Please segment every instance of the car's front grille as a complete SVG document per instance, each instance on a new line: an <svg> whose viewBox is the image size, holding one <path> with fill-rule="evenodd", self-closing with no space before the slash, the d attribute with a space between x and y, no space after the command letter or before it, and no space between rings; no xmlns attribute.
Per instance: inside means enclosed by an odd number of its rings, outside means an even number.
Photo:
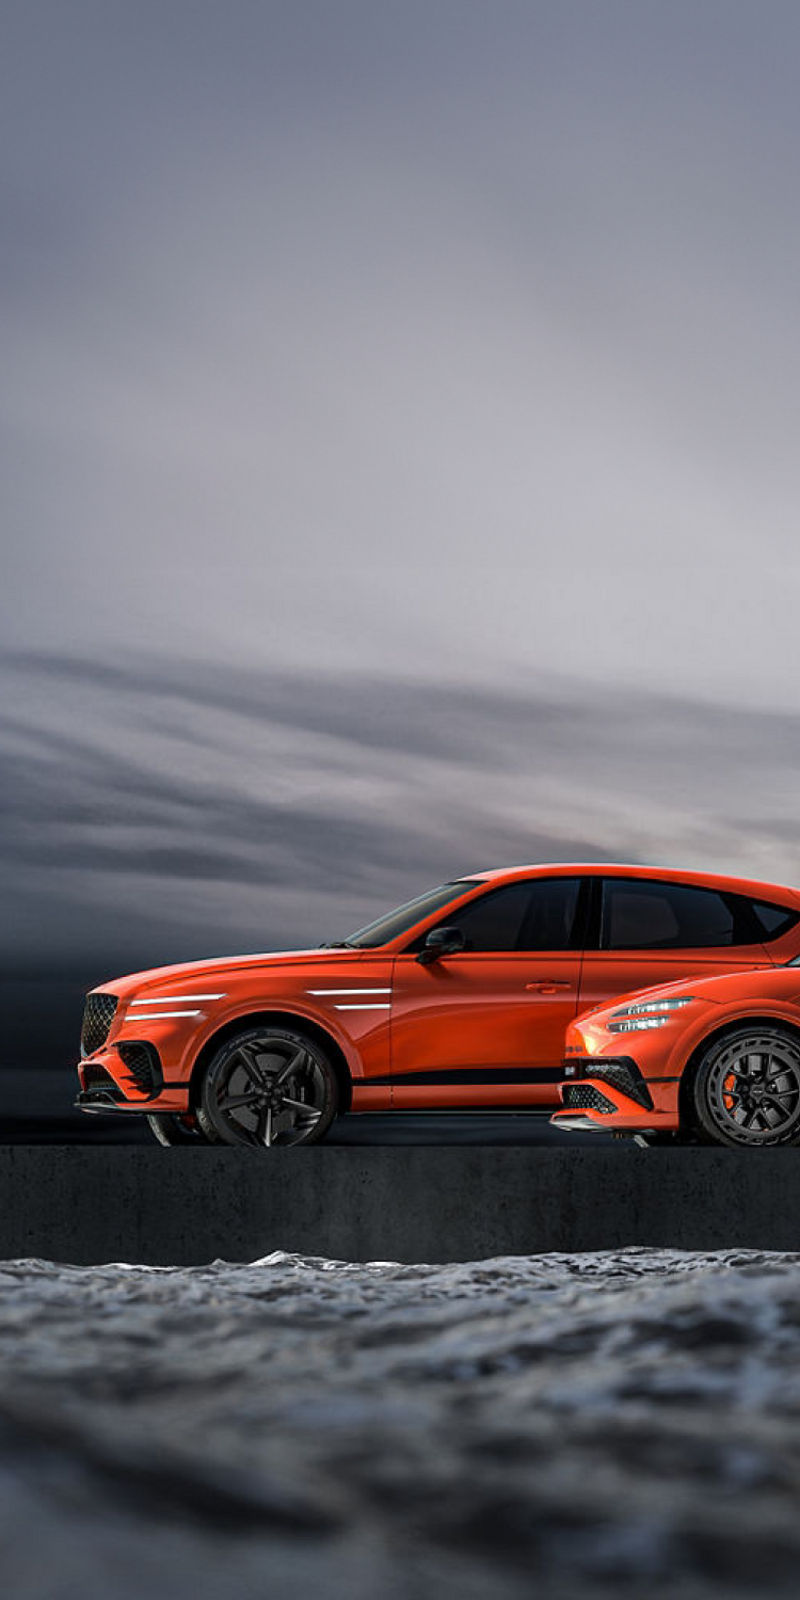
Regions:
<svg viewBox="0 0 800 1600"><path fill-rule="evenodd" d="M588 1084L566 1085L563 1090L563 1106L568 1109L591 1109L606 1114L611 1113L617 1110L616 1105L589 1083Z"/></svg>
<svg viewBox="0 0 800 1600"><path fill-rule="evenodd" d="M106 1042L119 1001L114 994L100 992L87 994L84 1010L81 1037L81 1056L91 1055Z"/></svg>
<svg viewBox="0 0 800 1600"><path fill-rule="evenodd" d="M154 1094L162 1087L163 1077L159 1055L154 1046L146 1042L132 1041L124 1041L117 1046L118 1052L127 1071L134 1080L138 1088L148 1094Z"/></svg>
<svg viewBox="0 0 800 1600"><path fill-rule="evenodd" d="M90 1063L82 1069L83 1074L84 1091L95 1090L109 1091L117 1098L121 1098L119 1088L110 1075L103 1067Z"/></svg>

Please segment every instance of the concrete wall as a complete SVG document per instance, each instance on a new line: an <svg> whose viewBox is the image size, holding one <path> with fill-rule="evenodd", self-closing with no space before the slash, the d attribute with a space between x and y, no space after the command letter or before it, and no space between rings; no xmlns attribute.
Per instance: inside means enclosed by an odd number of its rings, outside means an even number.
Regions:
<svg viewBox="0 0 800 1600"><path fill-rule="evenodd" d="M264 1153L230 1150L39 1146L0 1146L0 1259L34 1256L82 1264L121 1261L161 1264L200 1264L218 1257L241 1262L280 1249L354 1260L445 1261L554 1250L571 1251L642 1245L708 1249L734 1246L800 1251L800 1154L791 1150L745 1154L720 1150L639 1150L628 1146L594 1151L509 1148L324 1148Z"/></svg>

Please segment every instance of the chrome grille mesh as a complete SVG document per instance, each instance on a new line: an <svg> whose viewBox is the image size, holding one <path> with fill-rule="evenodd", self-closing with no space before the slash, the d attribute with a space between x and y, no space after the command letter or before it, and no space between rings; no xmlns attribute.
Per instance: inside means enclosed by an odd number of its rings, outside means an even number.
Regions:
<svg viewBox="0 0 800 1600"><path fill-rule="evenodd" d="M118 1005L118 999L114 994L102 993L89 993L86 999L84 1010L81 1037L81 1056L90 1055L105 1043Z"/></svg>

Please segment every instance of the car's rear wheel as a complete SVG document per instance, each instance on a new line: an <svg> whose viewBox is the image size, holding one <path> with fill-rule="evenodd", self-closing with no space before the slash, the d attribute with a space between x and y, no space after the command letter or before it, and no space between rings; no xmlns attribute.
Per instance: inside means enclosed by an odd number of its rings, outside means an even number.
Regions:
<svg viewBox="0 0 800 1600"><path fill-rule="evenodd" d="M207 1134L200 1126L194 1113L178 1114L154 1113L148 1115L146 1119L157 1141L163 1146L172 1147L182 1145L203 1145L210 1142ZM215 1135L213 1142L217 1142Z"/></svg>
<svg viewBox="0 0 800 1600"><path fill-rule="evenodd" d="M336 1114L339 1087L332 1065L317 1042L301 1032L266 1025L248 1029L225 1042L211 1059L204 1073L197 1110L199 1124L206 1133L228 1144L241 1144L256 1148L316 1143L323 1138Z"/></svg>
<svg viewBox="0 0 800 1600"><path fill-rule="evenodd" d="M778 1025L741 1027L715 1041L701 1058L691 1088L692 1106L699 1129L712 1142L728 1146L759 1148L800 1143L800 1039Z"/></svg>

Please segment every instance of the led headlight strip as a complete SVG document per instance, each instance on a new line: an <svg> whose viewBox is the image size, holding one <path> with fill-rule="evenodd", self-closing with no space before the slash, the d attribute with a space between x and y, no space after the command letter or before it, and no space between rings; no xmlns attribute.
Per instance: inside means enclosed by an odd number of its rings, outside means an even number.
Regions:
<svg viewBox="0 0 800 1600"><path fill-rule="evenodd" d="M607 1026L609 1032L616 1033L638 1031L662 1027L667 1024L675 1013L692 1002L695 996L665 998L660 1001L638 1002L615 1010Z"/></svg>

